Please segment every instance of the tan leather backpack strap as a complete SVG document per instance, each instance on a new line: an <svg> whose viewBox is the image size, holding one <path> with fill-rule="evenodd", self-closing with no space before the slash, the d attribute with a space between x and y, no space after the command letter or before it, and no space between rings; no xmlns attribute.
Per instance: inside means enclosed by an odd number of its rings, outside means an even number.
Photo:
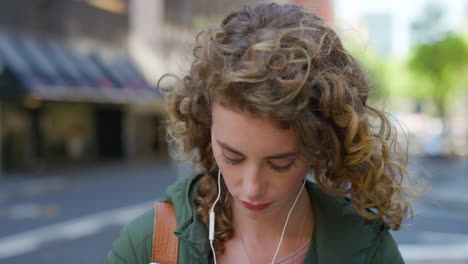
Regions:
<svg viewBox="0 0 468 264"><path fill-rule="evenodd" d="M153 243L152 260L153 263L168 264L177 264L178 256L178 245L179 240L177 236L175 236L173 232L177 229L177 223L176 219L173 205L169 203L159 202L155 202L154 207L155 211L154 222Z"/></svg>

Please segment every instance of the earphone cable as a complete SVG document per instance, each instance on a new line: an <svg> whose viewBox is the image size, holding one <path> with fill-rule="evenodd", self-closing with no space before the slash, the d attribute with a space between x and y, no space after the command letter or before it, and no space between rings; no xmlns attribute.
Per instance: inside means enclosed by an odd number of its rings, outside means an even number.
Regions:
<svg viewBox="0 0 468 264"><path fill-rule="evenodd" d="M219 201L221 192L220 181L220 175L221 173L219 169L218 171L218 194L216 199L212 206L210 211L209 234L210 245L212 250L214 260L214 264L217 264L216 257L216 255L213 244L215 227L215 216L214 209L217 202Z"/></svg>
<svg viewBox="0 0 468 264"><path fill-rule="evenodd" d="M219 201L221 192L220 181L220 169L218 172L218 182L217 180L218 188L218 194L216 199L214 203L213 204L212 209L211 207L211 212L214 212L214 208L217 202Z"/></svg>
<svg viewBox="0 0 468 264"><path fill-rule="evenodd" d="M210 224L209 236L210 244L212 251L214 260L214 264L217 264L216 255L213 244L214 236L214 221L215 217L214 208L217 202L219 201L221 192L220 181L220 175L221 173L219 169L218 174L218 195L210 210L210 221L209 226ZM291 208L288 213L285 224L284 224L280 240L275 253L273 259L271 263L274 264L274 262L280 249L285 232L290 216L305 186L306 180L305 178L302 186Z"/></svg>
<svg viewBox="0 0 468 264"><path fill-rule="evenodd" d="M304 181L300 191L297 196L287 216L285 224L284 224L282 232L279 243L277 247L276 251L271 263L274 264L276 258L282 243L282 242L285 232L290 216L297 202L299 197L303 190L305 185L306 179L304 179Z"/></svg>

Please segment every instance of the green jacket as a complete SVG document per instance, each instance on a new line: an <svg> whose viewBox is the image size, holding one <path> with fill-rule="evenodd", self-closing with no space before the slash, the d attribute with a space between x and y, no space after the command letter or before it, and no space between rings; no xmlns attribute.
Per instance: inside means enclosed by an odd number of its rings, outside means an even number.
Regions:
<svg viewBox="0 0 468 264"><path fill-rule="evenodd" d="M345 198L331 196L322 191L317 184L307 182L306 187L314 207L315 223L311 245L306 256L305 263L324 264L359 264L367 263L380 264L397 264L404 263L396 244L388 230L389 228L380 221L370 221L359 216ZM178 227L175 233L179 238L179 250L178 263L187 264L197 264L212 263L211 254L208 238L208 232L206 226L197 220L195 212L196 207L192 199L197 196L197 184L199 176L183 178L167 189L165 201L171 202L174 206ZM154 208L139 216L123 228L117 240L113 243L112 248L105 259L107 264L147 264L151 262Z"/></svg>

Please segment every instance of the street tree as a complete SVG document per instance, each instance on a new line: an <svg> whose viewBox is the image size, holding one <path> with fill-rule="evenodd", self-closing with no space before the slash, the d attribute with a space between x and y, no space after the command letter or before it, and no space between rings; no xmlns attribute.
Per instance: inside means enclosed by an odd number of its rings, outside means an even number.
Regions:
<svg viewBox="0 0 468 264"><path fill-rule="evenodd" d="M457 80L468 64L468 48L462 37L453 33L448 33L442 39L429 43L423 43L416 46L412 55L409 61L409 68L418 74L430 81L430 85L423 87L425 92L421 93L425 98L433 100L437 108L437 114L444 119L447 117L447 107L452 98L450 96L454 94L454 90L457 86Z"/></svg>

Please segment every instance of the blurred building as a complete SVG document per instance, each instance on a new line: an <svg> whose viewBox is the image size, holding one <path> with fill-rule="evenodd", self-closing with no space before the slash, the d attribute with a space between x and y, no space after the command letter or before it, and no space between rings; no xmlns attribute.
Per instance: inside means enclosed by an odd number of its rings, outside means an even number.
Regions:
<svg viewBox="0 0 468 264"><path fill-rule="evenodd" d="M132 56L146 75L155 84L164 73L182 74L187 72L190 62L192 44L197 32L209 24L218 23L228 13L246 4L252 5L265 2L261 0L240 0L236 1L222 0L180 0L162 1L132 0L129 3L130 34L129 49ZM276 3L285 4L289 3L302 5L315 12L329 23L333 23L333 0L277 0Z"/></svg>
<svg viewBox="0 0 468 264"><path fill-rule="evenodd" d="M331 0L291 0L291 2L302 5L306 8L313 11L318 15L324 19L327 23L332 24L333 22L333 1Z"/></svg>
<svg viewBox="0 0 468 264"><path fill-rule="evenodd" d="M163 74L170 73L182 76L190 65L191 48L196 32L210 23L218 23L226 13L245 4L255 4L261 0L174 0L170 1L120 0L3 0L0 4L0 106L1 169L9 170L46 167L65 164L79 164L104 160L121 160L167 158L167 148L164 138L162 96L153 88ZM296 3L312 9L328 21L332 18L332 0L307 0L301 1L283 0L278 3Z"/></svg>
<svg viewBox="0 0 468 264"><path fill-rule="evenodd" d="M209 24L220 23L222 18L228 13L246 4L252 5L265 2L261 0L240 0L236 1L224 0L180 0L162 1L130 0L129 5L130 32L129 49L132 56L151 81L156 83L164 73L176 74L181 78L189 69L192 53L192 45L197 32ZM332 0L306 0L302 1L292 0L278 0L274 2L282 4L291 3L300 4L311 9L325 19L328 23L332 23L333 6ZM181 168L180 175L186 175L192 168L187 164L178 164Z"/></svg>
<svg viewBox="0 0 468 264"><path fill-rule="evenodd" d="M69 0L65 1L47 0L5 0L0 3L0 89L1 161L3 170L31 169L69 164L83 164L104 160L149 159L167 156L161 124L163 114L160 95L145 79L128 54L127 41L129 28L127 1L87 1Z"/></svg>
<svg viewBox="0 0 468 264"><path fill-rule="evenodd" d="M365 16L365 20L367 23L367 27L369 40L369 44L377 50L381 54L386 56L390 56L393 52L393 39L392 35L394 22L392 21L392 17L390 13L379 13L377 14L368 14Z"/></svg>

